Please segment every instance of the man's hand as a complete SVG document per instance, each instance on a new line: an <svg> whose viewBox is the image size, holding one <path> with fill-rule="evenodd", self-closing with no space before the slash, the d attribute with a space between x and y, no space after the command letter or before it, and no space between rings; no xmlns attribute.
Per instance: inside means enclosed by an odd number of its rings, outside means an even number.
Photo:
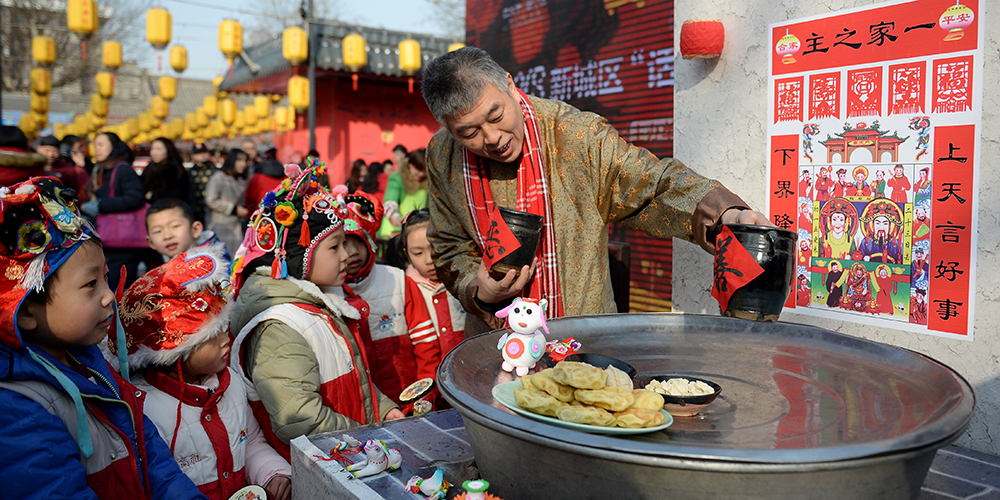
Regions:
<svg viewBox="0 0 1000 500"><path fill-rule="evenodd" d="M274 476L265 487L269 499L280 500L289 500L291 497L291 483L290 478L283 476Z"/></svg>
<svg viewBox="0 0 1000 500"><path fill-rule="evenodd" d="M753 210L742 210L735 208L730 208L723 213L720 219L720 224L745 224L771 226L776 226L763 214Z"/></svg>
<svg viewBox="0 0 1000 500"><path fill-rule="evenodd" d="M530 266L523 266L519 275L512 269L499 281L494 280L489 274L488 268L481 262L477 275L478 287L476 297L481 301L488 304L494 304L516 295L522 291L532 277L537 263L537 257Z"/></svg>

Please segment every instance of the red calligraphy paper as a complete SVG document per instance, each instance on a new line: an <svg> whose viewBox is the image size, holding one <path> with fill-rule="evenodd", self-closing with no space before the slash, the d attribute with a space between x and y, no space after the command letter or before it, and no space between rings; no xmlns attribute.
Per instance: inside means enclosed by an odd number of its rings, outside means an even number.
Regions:
<svg viewBox="0 0 1000 500"><path fill-rule="evenodd" d="M863 116L874 116L881 115L882 105L882 67L848 71L847 106L847 116L851 118Z"/></svg>
<svg viewBox="0 0 1000 500"><path fill-rule="evenodd" d="M933 62L933 77L934 81L933 96L933 113L950 113L967 111L972 109L973 56L937 60Z"/></svg>
<svg viewBox="0 0 1000 500"><path fill-rule="evenodd" d="M763 273L763 269L737 239L731 229L727 226L723 226L716 240L716 251L714 265L714 275L712 295L718 302L723 313L727 310L730 297L740 288L744 286Z"/></svg>
<svg viewBox="0 0 1000 500"><path fill-rule="evenodd" d="M798 211L798 196L794 191L798 183L798 161L801 141L798 135L776 135L771 137L769 161L769 169L770 173L768 207L771 220L775 225L784 229L796 230ZM790 295L785 307L795 307L794 293Z"/></svg>
<svg viewBox="0 0 1000 500"><path fill-rule="evenodd" d="M840 72L809 76L809 82L810 110L809 115L811 119L836 118L840 118Z"/></svg>
<svg viewBox="0 0 1000 500"><path fill-rule="evenodd" d="M926 81L925 69L926 62L921 61L913 63L889 66L890 101L889 114L899 114L924 113L924 108Z"/></svg>
<svg viewBox="0 0 1000 500"><path fill-rule="evenodd" d="M802 121L803 95L803 77L781 80L776 80L775 103L775 123L783 121Z"/></svg>
<svg viewBox="0 0 1000 500"><path fill-rule="evenodd" d="M976 142L975 125L935 126L933 134L934 174L931 201L931 212L933 216L930 251L927 257L929 272L929 289L927 293L927 324L929 329L963 335L968 334L970 304L969 291L972 268L970 260L973 234L976 229L973 225L974 150Z"/></svg>
<svg viewBox="0 0 1000 500"><path fill-rule="evenodd" d="M495 205L491 205L489 227L485 232L483 239L483 260L486 267L489 268L509 254L520 248L520 243L503 219L501 214Z"/></svg>

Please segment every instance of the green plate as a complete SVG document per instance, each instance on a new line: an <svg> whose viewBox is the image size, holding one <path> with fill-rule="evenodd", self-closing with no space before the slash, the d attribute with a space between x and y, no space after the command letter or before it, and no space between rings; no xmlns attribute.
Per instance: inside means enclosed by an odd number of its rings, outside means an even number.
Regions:
<svg viewBox="0 0 1000 500"><path fill-rule="evenodd" d="M642 434L664 430L673 423L673 417L664 410L659 411L666 417L662 424L654 427L638 428L606 427L562 421L556 418L534 413L524 409L517 405L514 396L514 390L522 387L519 381L500 383L492 388L492 396L503 405L519 415L535 420L557 426L589 433L615 435Z"/></svg>

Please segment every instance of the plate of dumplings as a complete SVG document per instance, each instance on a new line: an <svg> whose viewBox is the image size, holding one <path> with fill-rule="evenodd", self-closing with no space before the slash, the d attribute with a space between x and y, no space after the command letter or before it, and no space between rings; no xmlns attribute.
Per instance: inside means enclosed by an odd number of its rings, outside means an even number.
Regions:
<svg viewBox="0 0 1000 500"><path fill-rule="evenodd" d="M517 381L498 384L491 390L494 399L517 414L552 425L597 434L636 434L654 432L665 429L673 423L671 415L663 410L663 396L651 390L633 388L631 377L613 366L603 369L579 362L561 361L553 367L522 377Z"/></svg>

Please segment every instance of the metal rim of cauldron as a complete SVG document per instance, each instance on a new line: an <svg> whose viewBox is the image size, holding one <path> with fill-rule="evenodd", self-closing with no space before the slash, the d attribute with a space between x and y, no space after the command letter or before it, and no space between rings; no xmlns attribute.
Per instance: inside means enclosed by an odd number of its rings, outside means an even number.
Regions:
<svg viewBox="0 0 1000 500"><path fill-rule="evenodd" d="M880 348L904 351L945 368L970 397L965 397L948 419L944 418L931 427L912 434L908 440L877 440L869 442L831 447L796 449L745 449L700 447L626 441L630 449L621 452L623 440L606 436L582 433L537 422L493 407L458 389L446 367L450 366L461 347L454 349L442 360L437 377L441 393L450 404L459 410L464 419L470 419L478 425L509 436L581 454L624 462L653 465L668 462L675 467L719 471L725 471L729 465L738 463L740 467L757 464L761 471L775 471L785 466L793 470L827 469L840 462L844 468L855 468L860 460L879 460L881 456L894 461L905 455L925 453L954 441L967 427L975 407L975 394L971 386L963 377L946 365L919 353L806 325L799 325L785 322L762 324L749 322L755 326L785 326L801 328L871 344ZM561 323L598 319L610 316L682 316L711 319L711 321L749 323L743 320L715 316L672 313L632 313L625 315L591 315L555 319L548 322L549 328L558 330ZM483 336L497 336L503 330L496 330ZM476 337L462 342L468 343L481 338Z"/></svg>

